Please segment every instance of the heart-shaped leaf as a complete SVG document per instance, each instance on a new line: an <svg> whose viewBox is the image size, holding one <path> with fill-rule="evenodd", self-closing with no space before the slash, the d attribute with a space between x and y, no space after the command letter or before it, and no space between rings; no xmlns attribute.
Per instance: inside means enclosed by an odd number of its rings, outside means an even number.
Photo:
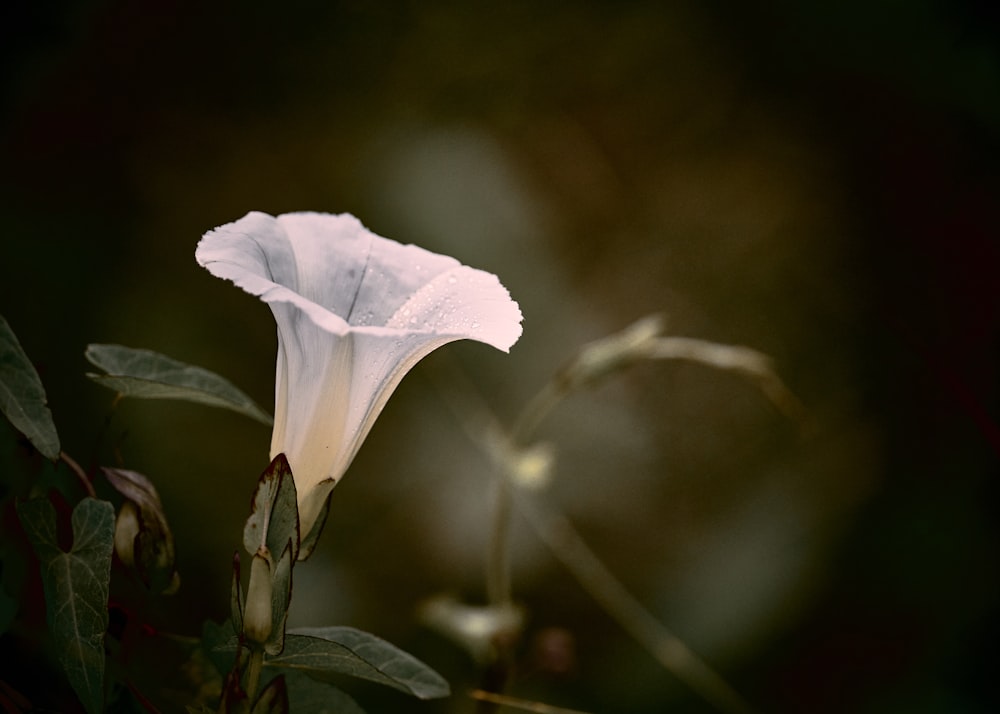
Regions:
<svg viewBox="0 0 1000 714"><path fill-rule="evenodd" d="M110 503L86 497L75 508L72 515L73 545L68 552L62 550L58 543L55 509L47 499L37 499L18 503L17 509L20 520L39 557L41 564L49 626L57 654L70 682L87 712L93 714L103 710L105 657L103 642L109 619L107 606L114 532L114 509Z"/></svg>

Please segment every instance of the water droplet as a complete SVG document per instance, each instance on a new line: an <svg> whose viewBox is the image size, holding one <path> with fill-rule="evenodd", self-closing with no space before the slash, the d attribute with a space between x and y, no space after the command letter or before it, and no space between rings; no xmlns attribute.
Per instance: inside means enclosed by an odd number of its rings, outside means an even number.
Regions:
<svg viewBox="0 0 1000 714"><path fill-rule="evenodd" d="M448 283L451 284L456 284L457 282L457 278L453 275L452 275L448 277Z"/></svg>
<svg viewBox="0 0 1000 714"><path fill-rule="evenodd" d="M473 321L470 326L473 330L477 329L480 327L480 323L477 321Z"/></svg>

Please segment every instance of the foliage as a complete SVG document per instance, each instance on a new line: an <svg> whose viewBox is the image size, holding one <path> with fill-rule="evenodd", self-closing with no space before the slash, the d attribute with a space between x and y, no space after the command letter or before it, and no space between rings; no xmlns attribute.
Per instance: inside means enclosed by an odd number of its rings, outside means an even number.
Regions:
<svg viewBox="0 0 1000 714"><path fill-rule="evenodd" d="M6 320L0 315L0 408L15 427L24 434L44 457L55 460L59 454L59 440L50 410L46 405L45 393L39 377Z"/></svg>
<svg viewBox="0 0 1000 714"><path fill-rule="evenodd" d="M191 690L186 708L190 712L245 712L249 714L279 714L293 711L362 713L354 699L323 678L335 675L359 676L423 699L448 695L448 684L428 666L381 639L352 628L323 628L285 635L285 623L292 590L292 570L301 548L295 483L286 458L280 453L261 475L244 531L244 544L260 577L243 593L238 556L234 561L232 609L237 639L231 639L232 625L206 624L185 668ZM21 530L33 549L43 590L48 636L64 677L87 714L96 714L129 699L144 708L160 695L140 691L130 674L129 653L149 631L141 613L138 633L112 597L113 589L127 585L130 572L147 593L147 606L155 608L155 598L174 594L179 584L171 528L153 481L139 472L113 467L98 467L87 473L66 455L62 457L86 494L69 513L69 538L64 537L63 492L40 496L41 480L26 480L15 504ZM182 400L230 409L269 424L271 418L231 383L217 375L154 352L111 345L89 345L85 356L108 374L87 376L123 396ZM60 457L59 442L40 379L5 320L0 320L0 405L8 419L44 457ZM16 601L0 590L0 619L5 628L21 615ZM267 615L262 641L256 643L247 633L257 607ZM16 689L0 690L0 703L23 701ZM260 687L253 678L261 673L257 661L273 675ZM96 497L96 490L107 490L119 504ZM97 477L107 485L95 487Z"/></svg>
<svg viewBox="0 0 1000 714"><path fill-rule="evenodd" d="M273 419L248 396L222 377L203 368L186 364L150 350L130 348L118 345L92 344L86 348L85 356L93 365L103 370L106 374L86 373L90 379L126 397L149 399L168 399L188 401L232 410L267 425L272 424Z"/></svg>
<svg viewBox="0 0 1000 714"><path fill-rule="evenodd" d="M66 552L59 546L55 509L47 499L34 499L18 504L18 515L38 555L43 579L50 632L58 658L69 680L88 713L93 714L103 709L105 660L104 655L104 639L109 620L107 607L114 528L114 513L110 503L87 498L79 503L72 513L73 546Z"/></svg>

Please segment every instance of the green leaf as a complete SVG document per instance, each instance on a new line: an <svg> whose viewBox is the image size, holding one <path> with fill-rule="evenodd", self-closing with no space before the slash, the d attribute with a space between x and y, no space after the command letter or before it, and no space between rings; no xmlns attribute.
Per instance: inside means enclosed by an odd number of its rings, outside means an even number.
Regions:
<svg viewBox="0 0 1000 714"><path fill-rule="evenodd" d="M272 571L290 542L293 561L297 557L300 541L296 491L291 469L284 454L278 454L261 475L251 505L251 514L246 522L244 530L244 546L251 555L256 554L262 546L267 546L267 555Z"/></svg>
<svg viewBox="0 0 1000 714"><path fill-rule="evenodd" d="M312 714L365 714L364 710L347 694L331 684L313 679L295 670L288 670L285 676L291 713L308 712Z"/></svg>
<svg viewBox="0 0 1000 714"><path fill-rule="evenodd" d="M208 370L183 363L153 351L106 344L91 344L86 348L85 355L90 362L108 374L102 375L87 373L89 378L127 397L181 400L229 409L268 425L273 424L273 419L248 396L227 380Z"/></svg>
<svg viewBox="0 0 1000 714"><path fill-rule="evenodd" d="M41 563L49 626L59 660L86 711L95 714L103 710L103 683L105 664L103 640L108 624L108 597L114 526L114 509L110 503L86 497L75 508L72 515L73 546L65 553L58 544L55 509L47 499L31 500L17 504L18 515L39 557Z"/></svg>
<svg viewBox="0 0 1000 714"><path fill-rule="evenodd" d="M414 657L391 644L369 633L347 627L325 627L321 628L299 628L286 634L283 654L265 660L265 666L295 669L315 677L336 673L349 675L389 686L422 699L447 696L451 692L448 683L437 673Z"/></svg>
<svg viewBox="0 0 1000 714"><path fill-rule="evenodd" d="M60 443L50 410L46 405L46 397L43 386L37 373L5 319L0 315L0 408L17 430L24 434L41 454L54 461L59 457Z"/></svg>
<svg viewBox="0 0 1000 714"><path fill-rule="evenodd" d="M232 670L235 663L235 657L238 645L238 639L233 635L234 631L233 623L227 620L221 624L208 620L203 623L201 647L217 671L223 678Z"/></svg>

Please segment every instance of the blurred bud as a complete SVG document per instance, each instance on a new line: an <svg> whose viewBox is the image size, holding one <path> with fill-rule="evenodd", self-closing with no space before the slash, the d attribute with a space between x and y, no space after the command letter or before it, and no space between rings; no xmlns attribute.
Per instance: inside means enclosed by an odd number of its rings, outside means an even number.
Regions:
<svg viewBox="0 0 1000 714"><path fill-rule="evenodd" d="M589 343L583 346L578 354L557 376L559 386L568 391L595 383L606 376L648 357L654 348L657 340L664 328L664 321L662 315L654 314L641 319L619 332Z"/></svg>
<svg viewBox="0 0 1000 714"><path fill-rule="evenodd" d="M252 642L262 645L268 641L272 628L272 581L270 568L267 557L259 551L253 558L243 614L243 631L246 638Z"/></svg>
<svg viewBox="0 0 1000 714"><path fill-rule="evenodd" d="M478 606L461 603L451 595L441 595L426 601L417 613L422 624L437 632L461 647L480 663L494 662L498 655L498 645L505 645L517 640L520 636L524 626L524 611L511 603L505 606Z"/></svg>
<svg viewBox="0 0 1000 714"><path fill-rule="evenodd" d="M565 676L574 672L577 666L576 647L576 639L569 630L558 627L545 627L534 636L531 649L533 664L540 671L550 675L559 676Z"/></svg>
<svg viewBox="0 0 1000 714"><path fill-rule="evenodd" d="M122 563L135 570L146 587L157 593L171 594L179 588L180 579L175 567L174 541L157 492L151 481L140 473L120 469L104 468L103 472L111 485L126 498L119 512L115 530L115 550Z"/></svg>
<svg viewBox="0 0 1000 714"><path fill-rule="evenodd" d="M114 536L114 549L120 561L129 568L133 567L134 561L135 539L140 530L139 516L135 505L130 501L125 501L119 510L115 525Z"/></svg>

